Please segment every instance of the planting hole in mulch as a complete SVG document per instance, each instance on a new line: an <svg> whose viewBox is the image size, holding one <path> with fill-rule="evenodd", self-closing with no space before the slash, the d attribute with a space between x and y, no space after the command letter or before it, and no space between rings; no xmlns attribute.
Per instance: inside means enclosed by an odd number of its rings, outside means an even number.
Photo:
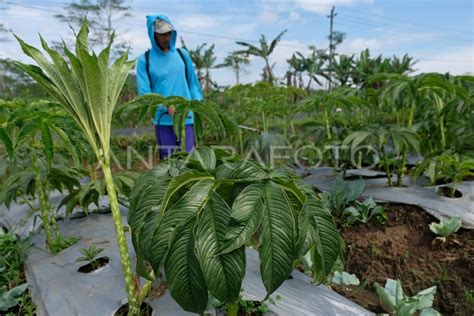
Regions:
<svg viewBox="0 0 474 316"><path fill-rule="evenodd" d="M454 195L452 192L452 188L448 186L441 186L437 188L437 194L445 197L452 198L460 198L463 196L461 192L460 191L456 189L454 191Z"/></svg>
<svg viewBox="0 0 474 316"><path fill-rule="evenodd" d="M436 285L437 289L433 307L444 315L474 315L474 305L472 299L474 284L474 230L461 229L456 233L448 237L445 243L434 242L436 237L429 229L429 224L438 220L428 214L423 210L415 206L399 204L390 204L386 206L389 218L385 226L373 220L368 225L361 224L341 228L341 234L346 244L345 259L345 271L354 274L360 279L361 285L357 287L333 287L336 291L373 312L380 313L389 311L381 303L375 292L374 283L377 282L384 287L387 278L400 280L406 293L411 296L424 289Z"/></svg>
<svg viewBox="0 0 474 316"><path fill-rule="evenodd" d="M387 178L387 176L385 175L350 175L344 177L344 180L349 181L363 179L378 179Z"/></svg>
<svg viewBox="0 0 474 316"><path fill-rule="evenodd" d="M140 307L140 315L143 316L151 316L153 312L153 311L152 307L145 302L143 302ZM116 311L114 315L117 316L124 316L128 315L128 303L124 304Z"/></svg>
<svg viewBox="0 0 474 316"><path fill-rule="evenodd" d="M101 257L85 265L81 266L78 270L78 272L85 273L90 273L98 269L107 265L108 265L109 261L109 257Z"/></svg>

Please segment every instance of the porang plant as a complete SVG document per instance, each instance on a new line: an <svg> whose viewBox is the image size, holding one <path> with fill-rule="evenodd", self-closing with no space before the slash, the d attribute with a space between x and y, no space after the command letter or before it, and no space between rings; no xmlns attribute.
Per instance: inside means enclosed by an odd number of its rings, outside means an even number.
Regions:
<svg viewBox="0 0 474 316"><path fill-rule="evenodd" d="M35 61L38 66L17 62L18 66L41 85L68 113L75 121L89 143L102 170L109 198L120 255L130 314L135 315L139 313L139 301L136 287L133 278L132 268L117 197L110 166L110 143L112 114L117 103L121 90L134 63L128 60L126 53L112 63L109 58L113 35L109 45L97 55L88 48L88 23L86 19L76 36L75 54L64 45L64 53L68 60L64 59L60 53L49 48L45 40L40 36L43 49L49 55L49 59L38 49L25 43L22 39L16 37L24 53Z"/></svg>
<svg viewBox="0 0 474 316"><path fill-rule="evenodd" d="M205 147L195 150L190 154L182 153L164 162L151 171L139 178L132 192L128 219L132 232L132 240L137 256L137 271L142 277L150 278L148 265L156 275L163 266L172 297L187 311L202 313L206 308L209 293L223 303L229 304L228 315L237 315L238 300L246 265L245 244L259 235L258 246L261 277L267 293L266 299L287 279L299 258L312 249L313 261L319 274L329 275L341 252L341 241L332 216L322 205L315 192L298 177L280 168L270 168L256 162L231 157L220 149L212 150Z"/></svg>
<svg viewBox="0 0 474 316"><path fill-rule="evenodd" d="M55 104L45 101L39 101L30 103L15 102L15 106L11 106L6 119L2 123L0 129L0 142L4 145L11 168L10 174L4 181L4 185L0 193L0 202L5 204L8 209L13 202L20 201L28 204L32 212L39 210L46 237L47 247L54 253L62 250L78 240L74 238L67 239L61 236L49 198L51 191L56 190L61 192L74 190L79 187L80 172L76 169L56 164L62 155L53 144L53 138L57 139L55 144L60 144L69 157L71 157L77 166L79 150L72 144L80 139L74 131L74 122L69 118L64 116L64 111ZM30 201L29 196L39 201L39 208Z"/></svg>

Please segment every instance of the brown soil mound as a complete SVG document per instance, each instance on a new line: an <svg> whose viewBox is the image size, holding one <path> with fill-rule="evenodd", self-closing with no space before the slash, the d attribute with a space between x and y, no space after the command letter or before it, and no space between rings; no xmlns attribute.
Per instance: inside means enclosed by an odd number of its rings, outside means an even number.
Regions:
<svg viewBox="0 0 474 316"><path fill-rule="evenodd" d="M444 243L436 239L436 235L430 231L429 224L437 220L418 207L406 205L388 205L388 211L389 219L385 226L373 221L367 225L356 225L342 229L341 233L346 243L345 262L345 271L356 274L363 284L356 289L338 288L334 289L375 313L386 311L381 305L373 287L374 281L384 286L387 278L400 280L406 293L411 296L424 289L436 285L437 291L433 307L443 314L450 315L474 315L474 230L467 230L461 229Z"/></svg>

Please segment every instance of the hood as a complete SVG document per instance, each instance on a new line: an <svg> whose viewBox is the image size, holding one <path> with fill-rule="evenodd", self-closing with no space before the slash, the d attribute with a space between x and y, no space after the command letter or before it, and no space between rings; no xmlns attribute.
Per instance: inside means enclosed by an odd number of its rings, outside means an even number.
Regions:
<svg viewBox="0 0 474 316"><path fill-rule="evenodd" d="M161 49L159 47L156 43L154 39L154 22L158 19L164 20L165 21L174 27L172 23L168 17L164 15L149 15L151 16L147 16L147 25L148 35L151 43L152 49L156 50L158 52L162 53ZM170 51L174 51L177 37L177 32L172 30L172 34L170 44Z"/></svg>

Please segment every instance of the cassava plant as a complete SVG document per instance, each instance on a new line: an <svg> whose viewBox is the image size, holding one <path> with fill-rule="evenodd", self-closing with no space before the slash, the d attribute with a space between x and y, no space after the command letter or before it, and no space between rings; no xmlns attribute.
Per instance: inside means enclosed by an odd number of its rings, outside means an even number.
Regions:
<svg viewBox="0 0 474 316"><path fill-rule="evenodd" d="M110 203L120 256L129 307L129 314L136 316L139 312L139 301L133 277L133 273L116 192L112 176L110 154L110 145L112 114L117 103L120 93L130 71L134 65L134 61L127 61L127 53L111 63L109 58L113 36L111 38L107 47L98 54L91 52L88 43L89 23L85 19L76 37L75 54L64 45L64 54L68 60L64 59L61 53L49 48L45 40L40 36L43 49L49 54L49 59L39 50L16 37L24 53L35 61L38 66L17 62L18 66L41 85L69 114L80 128L90 145L103 172Z"/></svg>
<svg viewBox="0 0 474 316"><path fill-rule="evenodd" d="M141 177L132 191L128 219L132 232L132 240L137 256L137 272L146 278L151 277L145 263L149 263L156 275L163 266L172 297L187 311L202 313L206 307L209 293L223 303L229 304L229 315L236 315L238 300L246 267L245 246L257 232L260 238L258 247L262 280L267 292L266 299L285 281L294 267L295 262L312 248L316 249L314 257L318 271L328 276L341 252L340 238L331 215L322 205L313 190L299 178L282 169L266 167L255 162L230 157L221 150L214 150L204 147L187 154L180 154L169 159Z"/></svg>

